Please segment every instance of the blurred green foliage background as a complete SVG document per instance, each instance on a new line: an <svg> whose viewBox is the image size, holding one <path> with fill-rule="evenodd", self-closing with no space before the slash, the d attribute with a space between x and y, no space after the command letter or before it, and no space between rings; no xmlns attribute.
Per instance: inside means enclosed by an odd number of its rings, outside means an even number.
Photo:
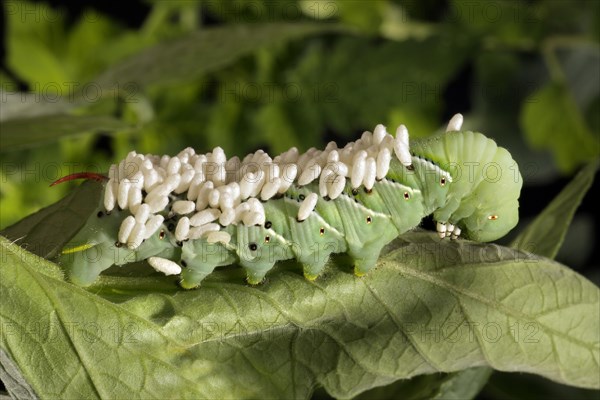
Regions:
<svg viewBox="0 0 600 400"><path fill-rule="evenodd" d="M173 154L190 145L202 153L220 145L228 155L244 155L259 148L276 153L297 145L301 151L334 140L341 145L382 122L392 131L400 122L408 126L412 138L430 135L441 128L456 111L465 114L464 128L481 131L509 150L520 164L525 183L522 214L539 212L573 173L586 162L600 156L600 2L592 0L484 1L286 0L156 1L122 3L93 1L3 2L4 29L0 78L0 229L63 197L74 184L48 187L57 178L78 171L102 172L133 149L143 153ZM565 245L579 265L589 258L596 240L597 216L586 214L575 222ZM505 398L506 379L496 379L499 388L488 389L488 396ZM570 396L594 396L587 392L571 392Z"/></svg>

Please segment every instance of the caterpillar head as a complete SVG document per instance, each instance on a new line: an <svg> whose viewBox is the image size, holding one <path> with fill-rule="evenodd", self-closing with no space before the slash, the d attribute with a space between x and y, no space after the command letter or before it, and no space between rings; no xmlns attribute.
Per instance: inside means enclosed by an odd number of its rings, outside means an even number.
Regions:
<svg viewBox="0 0 600 400"><path fill-rule="evenodd" d="M517 165L507 150L497 146L495 142L479 133L469 132L448 132L417 143L412 148L416 153L432 160L444 170L450 173L452 181L443 204L434 213L434 220L450 223L461 228L461 235L470 239L483 242L495 240L503 236L516 226L518 219L518 200L522 184L522 179Z"/></svg>
<svg viewBox="0 0 600 400"><path fill-rule="evenodd" d="M469 148L474 144L479 144L476 153L472 155L474 165L472 176L466 175L462 178L471 184L470 192L462 193L461 206L451 215L460 217L458 224L469 239L483 242L492 241L504 236L515 227L518 221L518 200L522 184L522 179L517 165L507 150L496 145L494 141L477 134L472 141L467 139Z"/></svg>
<svg viewBox="0 0 600 400"><path fill-rule="evenodd" d="M473 189L471 194L464 197L462 201L474 209L471 214L462 219L461 223L468 237L474 240L485 242L495 240L505 235L518 224L518 200L522 184L522 179L516 163L512 158L508 151L501 147L496 147L495 155L491 160L482 165L480 171L482 179ZM489 142L494 143L489 139L485 139Z"/></svg>
<svg viewBox="0 0 600 400"><path fill-rule="evenodd" d="M463 227L463 231L468 238L474 240L483 242L492 241L504 236L515 227L518 221L518 201L514 199L500 203L494 203L487 207L480 208L470 216L462 220L459 225Z"/></svg>

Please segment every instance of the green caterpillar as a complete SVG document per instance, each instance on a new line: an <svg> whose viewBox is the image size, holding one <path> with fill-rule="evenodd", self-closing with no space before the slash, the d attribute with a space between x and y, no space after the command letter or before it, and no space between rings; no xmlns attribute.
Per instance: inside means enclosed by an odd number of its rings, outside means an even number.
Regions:
<svg viewBox="0 0 600 400"><path fill-rule="evenodd" d="M111 266L146 260L152 267L168 275L179 274L181 287L196 288L216 267L237 264L244 268L249 284L259 284L278 260L294 259L301 263L305 278L312 280L319 276L332 253L347 253L354 261L355 275L361 276L373 268L383 247L396 237L418 226L423 217L432 214L441 238L464 236L475 241L492 241L504 235L518 222L518 202L522 181L517 165L508 152L483 134L459 131L463 118L459 114L450 121L447 132L425 139L408 142L408 132L404 126L399 127L394 138L381 125L340 149L332 141L324 151L312 149L302 155L294 148L272 159L261 150L240 160L236 157L227 160L220 147L207 154L198 154L188 148L175 157L131 154L119 164L111 167L108 178L87 174L82 177L104 179L104 197L93 215L62 251L60 262L68 271L71 281L84 286L91 284L101 272Z"/></svg>

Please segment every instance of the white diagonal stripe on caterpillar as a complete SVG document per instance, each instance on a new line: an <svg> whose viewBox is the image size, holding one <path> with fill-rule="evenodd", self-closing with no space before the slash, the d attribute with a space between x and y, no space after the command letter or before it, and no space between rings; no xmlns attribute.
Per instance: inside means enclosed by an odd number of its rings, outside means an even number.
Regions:
<svg viewBox="0 0 600 400"><path fill-rule="evenodd" d="M428 160L418 157L414 157L412 158L414 163L426 164L428 169L429 168L434 170L431 173L441 178L445 178L448 182L452 182L452 177L450 173L440 168L439 166L432 162Z"/></svg>

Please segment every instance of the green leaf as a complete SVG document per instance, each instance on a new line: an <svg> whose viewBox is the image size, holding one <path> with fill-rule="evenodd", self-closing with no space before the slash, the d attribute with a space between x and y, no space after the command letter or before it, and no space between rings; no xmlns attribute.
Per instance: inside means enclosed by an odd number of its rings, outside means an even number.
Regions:
<svg viewBox="0 0 600 400"><path fill-rule="evenodd" d="M262 136L269 145L272 152L276 154L281 153L290 148L290 143L297 143L298 141L294 129L286 118L282 108L279 104L272 103L263 106L254 116L254 122L256 126L255 131L262 133Z"/></svg>
<svg viewBox="0 0 600 400"><path fill-rule="evenodd" d="M599 300L599 289L574 271L550 260L491 244L441 241L432 233L414 232L397 239L381 258L377 269L363 278L356 278L346 268L348 261L340 255L324 276L314 283L305 280L294 263L283 263L270 276L266 284L256 287L244 286L240 268L226 268L212 274L198 291L181 291L170 277L125 278L105 276L87 291L38 271L57 268L2 239L1 289L4 297L0 310L1 325L9 328L2 337L2 346L20 368L34 391L43 397L128 397L135 394L150 397L265 398L307 398L317 384L334 397L351 397L368 389L415 376L488 365L500 370L529 372L572 385L600 389Z"/></svg>
<svg viewBox="0 0 600 400"><path fill-rule="evenodd" d="M551 83L532 94L523 107L521 114L521 125L531 146L538 149L547 149L552 152L559 167L566 172L571 171L581 164L600 156L600 144L597 137L593 136L586 124L581 112L578 108L567 88L563 85L556 83Z"/></svg>
<svg viewBox="0 0 600 400"><path fill-rule="evenodd" d="M433 126L438 126L434 116L439 112L440 100L448 82L464 63L469 45L460 41L439 35L422 40L409 40L397 42L387 40L374 43L370 38L346 37L339 39L333 48L325 44L311 47L297 67L289 76L289 85L301 86L300 102L290 102L286 105L295 125L301 127L297 135L304 134L306 113L318 113L320 126L308 128L318 131L332 128L342 134L352 134L357 129L371 129L378 123L385 123L392 118L395 123L400 115L417 113L427 115ZM430 135L430 131L417 132L413 129L410 137ZM315 119L311 114L311 121Z"/></svg>
<svg viewBox="0 0 600 400"><path fill-rule="evenodd" d="M0 133L0 152L32 147L57 140L63 137L78 135L93 132L112 132L131 128L128 124L116 118L109 116L55 114L36 117L13 119L2 122L2 127Z"/></svg>
<svg viewBox="0 0 600 400"><path fill-rule="evenodd" d="M98 13L92 9L87 9L82 13L81 17L70 26L67 39L63 45L65 49L65 55L72 67L80 83L84 85L91 79L117 61L154 43L154 39L137 32L126 30L108 16Z"/></svg>
<svg viewBox="0 0 600 400"><path fill-rule="evenodd" d="M54 97L67 97L73 87L85 94L89 80L116 61L156 42L155 37L121 27L118 22L89 9L83 11L78 21L68 21L67 14L63 10L55 8L48 4L36 2L12 1L6 4L5 11L8 17L7 48L7 63L18 76L29 84L29 89L37 93L42 93ZM98 89L92 86L90 92Z"/></svg>
<svg viewBox="0 0 600 400"><path fill-rule="evenodd" d="M57 96L53 99L57 101L51 101L45 96L39 94L20 92L16 90L17 84L8 83L2 86L0 93L2 108L0 108L0 122L4 123L6 121L19 118L23 119L61 113L66 112L77 105L73 102L65 101L65 99Z"/></svg>
<svg viewBox="0 0 600 400"><path fill-rule="evenodd" d="M338 15L340 20L344 23L358 28L362 31L373 33L378 31L383 19L383 17L386 13L388 4L388 0L369 2L346 0L334 0L333 3L325 4L320 7L324 11L326 6L335 11ZM317 9L315 2L312 7ZM327 15L327 13L321 13Z"/></svg>
<svg viewBox="0 0 600 400"><path fill-rule="evenodd" d="M85 182L74 190L61 200L23 219L17 223L0 231L2 235L25 248L32 253L45 258L51 258L57 255L59 251L81 228L97 206L98 200L102 194L102 186L95 182Z"/></svg>
<svg viewBox="0 0 600 400"><path fill-rule="evenodd" d="M11 1L4 4L7 20L7 33L6 37L7 65L31 86L32 91L40 92L51 91L58 85L62 85L66 83L73 83L74 77L70 73L68 66L61 58L61 48L65 40L64 24L65 20L64 15L45 4L39 4L23 1ZM44 86L49 82L53 86Z"/></svg>
<svg viewBox="0 0 600 400"><path fill-rule="evenodd" d="M312 34L342 30L339 25L308 23L274 23L259 25L230 25L213 28L207 28L176 39L163 42L132 56L101 74L95 81L103 87L123 86L134 82L141 86L170 83L192 79L225 66L244 56L249 54L262 47L303 37Z"/></svg>
<svg viewBox="0 0 600 400"><path fill-rule="evenodd" d="M173 393L178 393L180 398L199 397L201 392L195 390L196 383L189 380L182 371L178 371L166 360L169 353L174 355L182 352L175 340L169 340L150 322L129 313L121 307L59 280L39 273L40 268L51 268L52 264L29 253L3 239L0 242L3 260L1 269L3 301L0 307L0 315L3 331L1 346L21 369L28 382L41 398L72 398L95 397L109 398L134 395L145 398L173 397ZM28 316L15 316L13 311L26 308ZM152 346L145 350L139 346Z"/></svg>
<svg viewBox="0 0 600 400"><path fill-rule="evenodd" d="M600 163L597 159L586 166L536 218L532 223L527 226L511 244L511 248L526 250L553 259L559 251L576 210L592 184Z"/></svg>
<svg viewBox="0 0 600 400"><path fill-rule="evenodd" d="M464 1L451 0L449 9L445 15L447 21L456 28L460 27L461 31L466 31L471 35L479 37L481 41L496 45L500 43L507 45L517 46L532 45L539 34L541 29L541 20L535 16L535 7L526 7L509 0L499 0L491 4L483 0Z"/></svg>
<svg viewBox="0 0 600 400"><path fill-rule="evenodd" d="M442 383L434 399L453 400L463 400L475 398L481 390L486 384L489 378L492 373L492 369L487 367L479 367L475 368L470 368L453 374L449 374L447 380Z"/></svg>
<svg viewBox="0 0 600 400"><path fill-rule="evenodd" d="M591 185L595 174L598 168L598 160L587 165L552 201L513 241L510 246L514 248L528 251L554 259L561 246L573 219L575 212ZM532 376L524 378L507 374L495 373L485 390L495 392L502 390L502 386L509 388L514 398L522 398L518 395L514 395L514 386L525 388L526 394L523 398L531 398L533 394L538 394L540 388L529 390L532 383ZM525 379L526 384L516 384L513 379ZM554 388L564 388L561 384L546 383ZM501 397L507 397L506 392ZM575 392L570 391L571 395Z"/></svg>

